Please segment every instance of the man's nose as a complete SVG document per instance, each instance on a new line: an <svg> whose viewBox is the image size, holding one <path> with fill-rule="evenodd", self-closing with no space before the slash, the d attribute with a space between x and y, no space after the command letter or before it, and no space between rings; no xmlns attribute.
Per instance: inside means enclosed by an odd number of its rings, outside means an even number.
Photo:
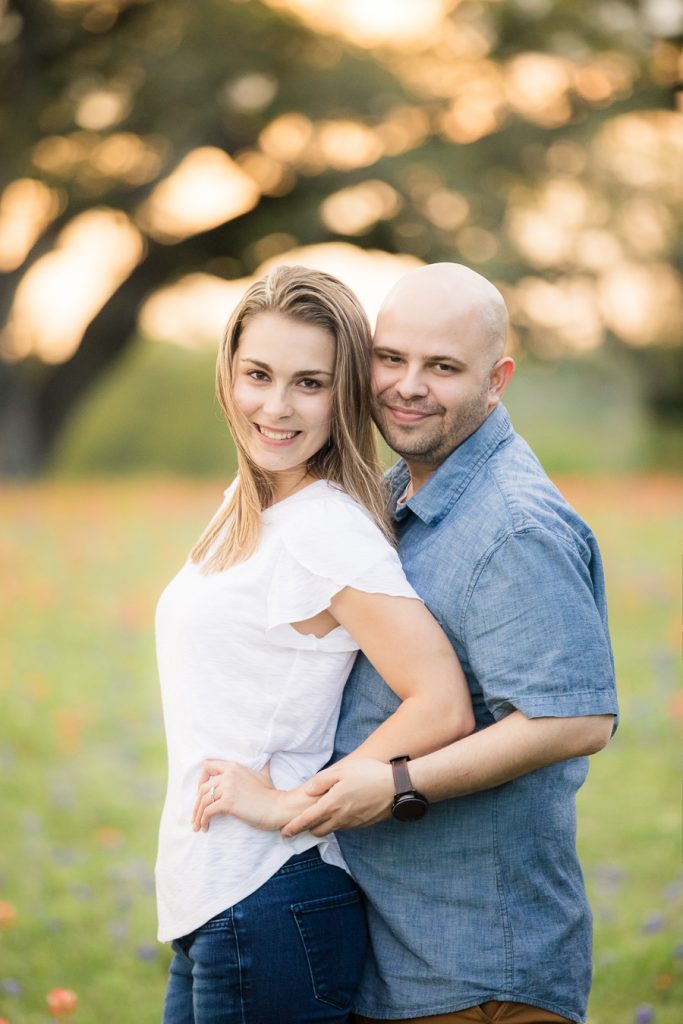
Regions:
<svg viewBox="0 0 683 1024"><path fill-rule="evenodd" d="M419 397L425 397L428 393L428 386L424 378L420 367L414 367L406 366L394 384L395 389L400 396L407 400Z"/></svg>

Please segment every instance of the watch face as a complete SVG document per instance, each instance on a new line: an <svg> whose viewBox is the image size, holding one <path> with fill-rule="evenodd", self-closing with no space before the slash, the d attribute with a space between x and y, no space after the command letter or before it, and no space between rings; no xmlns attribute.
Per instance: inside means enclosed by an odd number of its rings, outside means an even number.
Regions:
<svg viewBox="0 0 683 1024"><path fill-rule="evenodd" d="M392 808L392 814L394 818L400 821L412 821L421 819L426 813L429 805L427 800L419 794L414 793L412 794L405 794L396 798Z"/></svg>

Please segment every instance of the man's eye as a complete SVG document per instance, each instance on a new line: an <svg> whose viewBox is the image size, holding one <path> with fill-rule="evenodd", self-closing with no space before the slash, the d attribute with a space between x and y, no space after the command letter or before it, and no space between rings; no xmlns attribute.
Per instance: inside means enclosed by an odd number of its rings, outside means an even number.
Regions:
<svg viewBox="0 0 683 1024"><path fill-rule="evenodd" d="M401 357L391 354L387 353L381 354L376 355L380 360L390 365L398 365L401 361Z"/></svg>
<svg viewBox="0 0 683 1024"><path fill-rule="evenodd" d="M440 372L451 373L456 371L455 367L449 364L442 363L433 364L435 369Z"/></svg>

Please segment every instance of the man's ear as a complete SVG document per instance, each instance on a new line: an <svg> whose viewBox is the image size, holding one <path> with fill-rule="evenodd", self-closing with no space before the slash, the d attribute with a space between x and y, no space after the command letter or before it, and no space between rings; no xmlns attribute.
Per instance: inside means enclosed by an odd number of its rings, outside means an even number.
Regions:
<svg viewBox="0 0 683 1024"><path fill-rule="evenodd" d="M488 408L489 412L501 401L508 384L515 371L515 363L513 358L508 356L502 358L495 364L491 373L488 397Z"/></svg>

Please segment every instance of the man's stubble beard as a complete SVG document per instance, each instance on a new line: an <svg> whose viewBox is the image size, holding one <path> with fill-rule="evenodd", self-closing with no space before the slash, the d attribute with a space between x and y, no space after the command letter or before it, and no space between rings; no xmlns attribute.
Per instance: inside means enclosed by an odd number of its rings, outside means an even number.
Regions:
<svg viewBox="0 0 683 1024"><path fill-rule="evenodd" d="M389 421L389 414L384 408L382 402L375 398L373 405L373 419L383 438L390 448L407 461L419 463L436 468L461 444L479 428L488 415L488 402L489 382L487 381L481 392L459 406L458 411L447 416L447 410L441 406L435 414L438 418L430 431L411 437L410 428L403 429L398 425ZM408 409L409 403L403 402L399 403ZM415 404L415 409L419 412L419 405Z"/></svg>

